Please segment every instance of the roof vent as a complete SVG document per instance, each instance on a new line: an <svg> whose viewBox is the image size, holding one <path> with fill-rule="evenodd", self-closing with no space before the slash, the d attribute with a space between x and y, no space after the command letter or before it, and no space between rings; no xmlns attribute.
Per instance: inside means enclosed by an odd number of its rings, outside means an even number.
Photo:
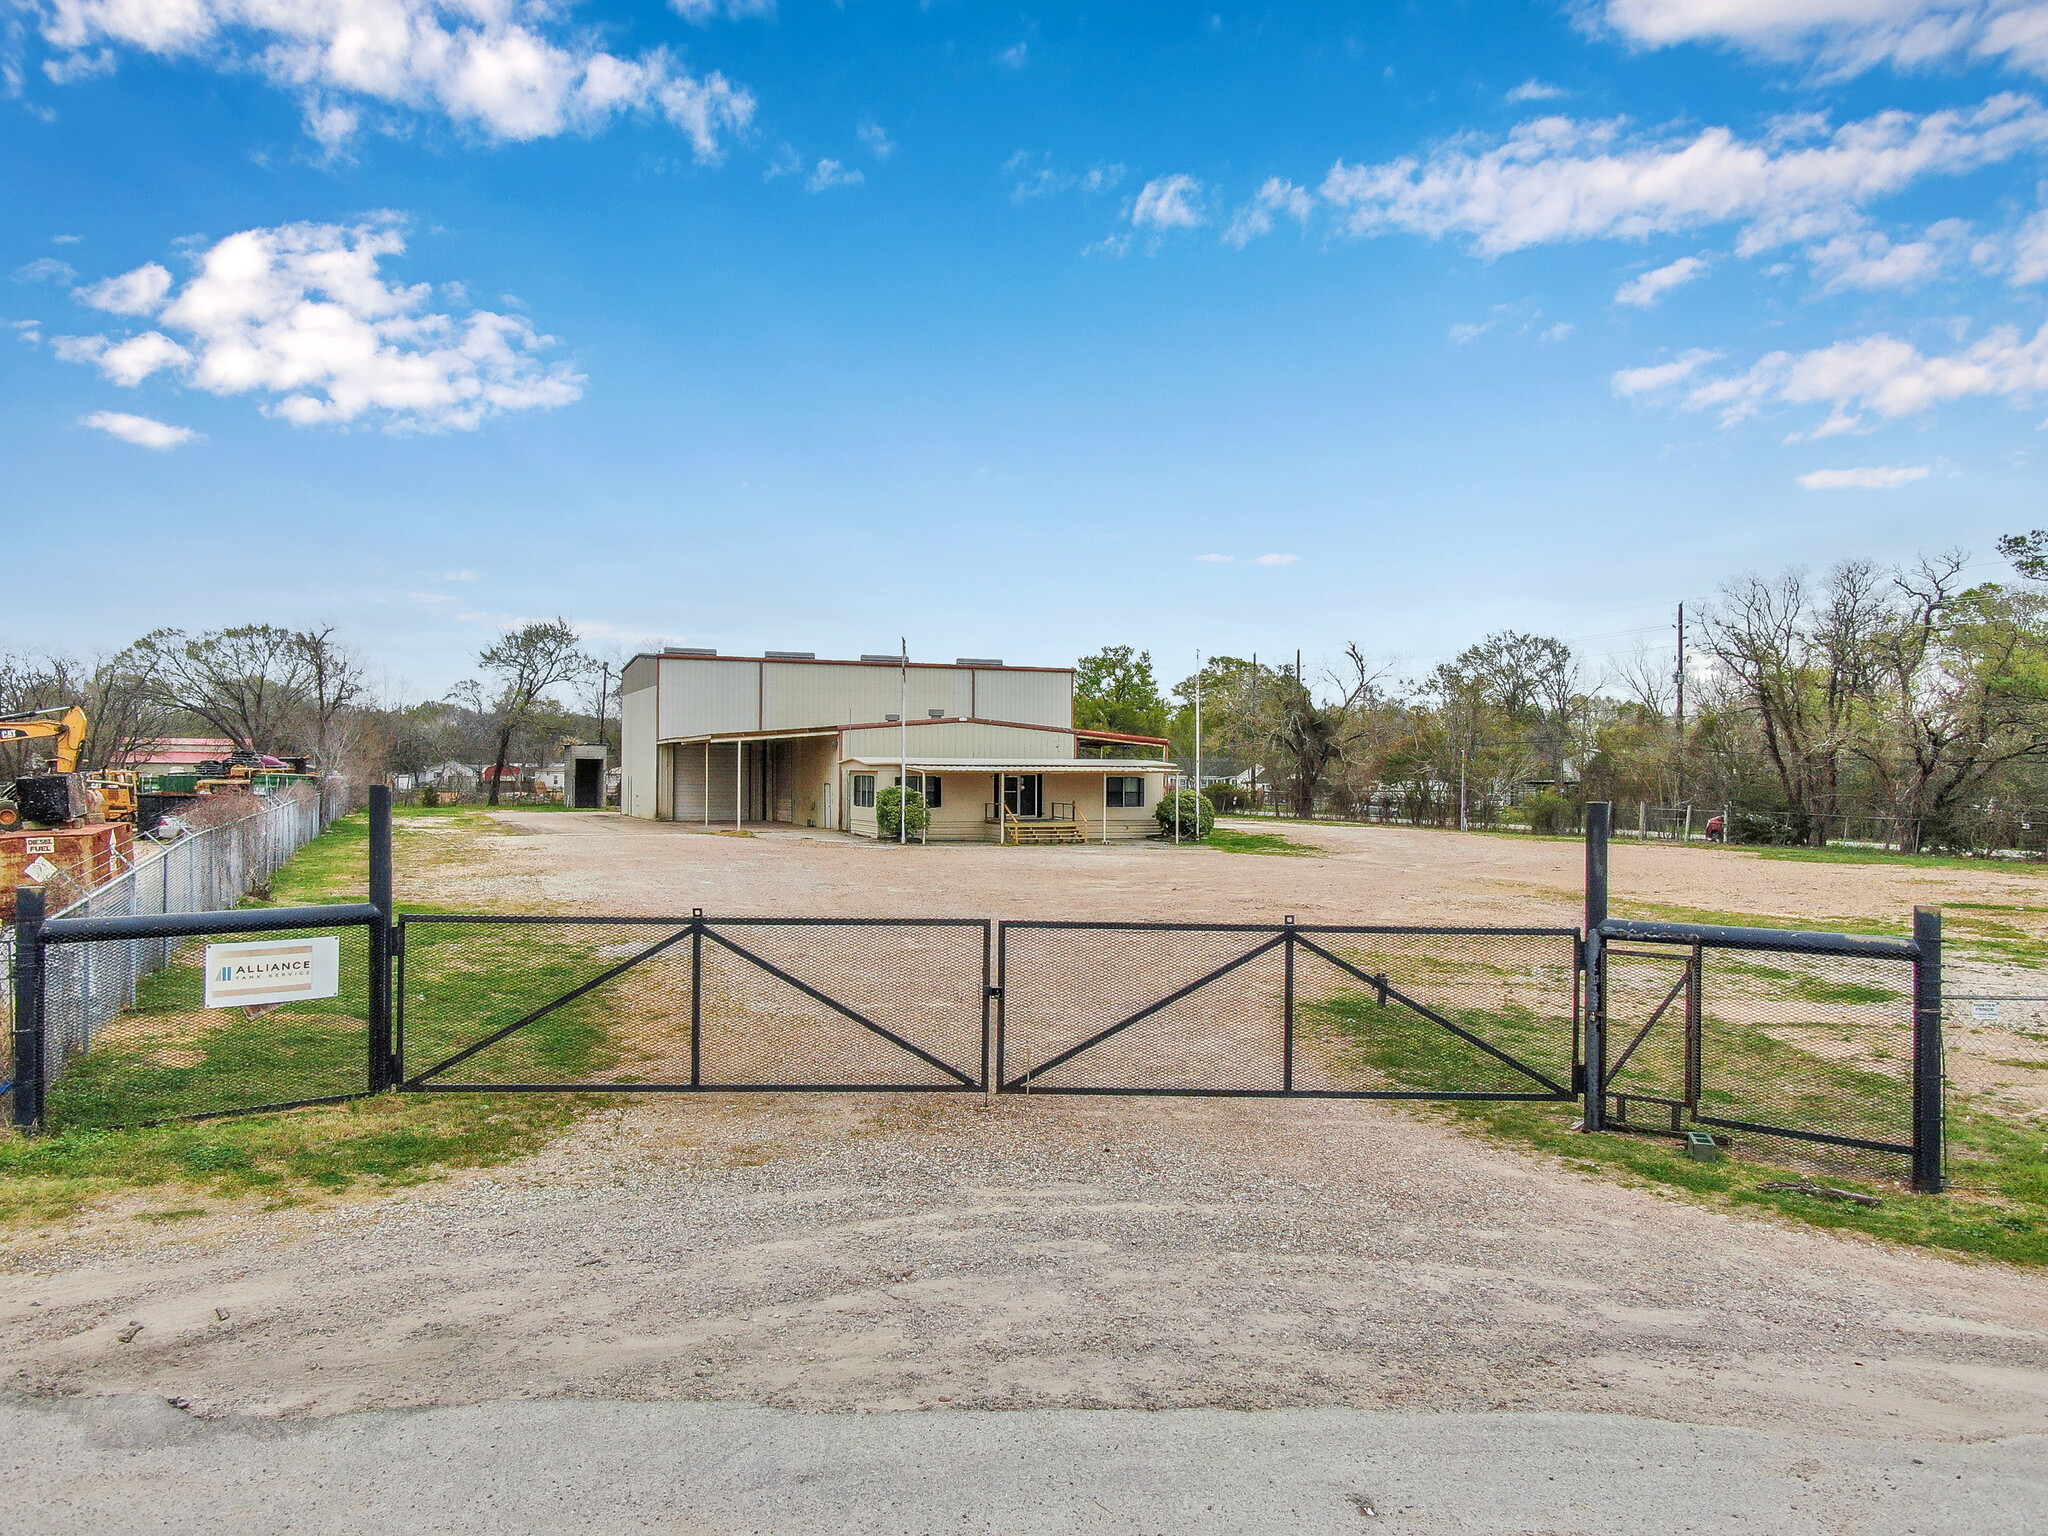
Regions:
<svg viewBox="0 0 2048 1536"><path fill-rule="evenodd" d="M1002 667L1005 663L999 658L957 657L955 666L970 667Z"/></svg>
<svg viewBox="0 0 2048 1536"><path fill-rule="evenodd" d="M889 654L863 654L859 659L865 663L877 663L898 664L904 659L898 654L893 653Z"/></svg>
<svg viewBox="0 0 2048 1536"><path fill-rule="evenodd" d="M816 659L816 653L809 651L790 651L768 650L763 653L766 660L770 659L790 661L812 661Z"/></svg>
<svg viewBox="0 0 2048 1536"><path fill-rule="evenodd" d="M931 708L927 710L929 718L934 719L940 719L945 718L945 711L941 708Z"/></svg>
<svg viewBox="0 0 2048 1536"><path fill-rule="evenodd" d="M899 714L891 713L884 716L885 721L889 723L899 723L902 718Z"/></svg>
<svg viewBox="0 0 2048 1536"><path fill-rule="evenodd" d="M718 653L715 649L677 646L664 646L663 654L671 656L716 657Z"/></svg>

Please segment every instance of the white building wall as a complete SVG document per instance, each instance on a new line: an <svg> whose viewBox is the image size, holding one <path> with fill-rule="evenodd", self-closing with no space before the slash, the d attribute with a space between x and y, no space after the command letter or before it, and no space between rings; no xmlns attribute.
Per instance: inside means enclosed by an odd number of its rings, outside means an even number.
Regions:
<svg viewBox="0 0 2048 1536"><path fill-rule="evenodd" d="M651 686L622 695L622 808L627 815L649 818L657 816L657 806L656 689Z"/></svg>
<svg viewBox="0 0 2048 1536"><path fill-rule="evenodd" d="M760 729L762 664L752 660L663 656L660 661L658 735L664 739Z"/></svg>
<svg viewBox="0 0 2048 1536"><path fill-rule="evenodd" d="M940 759L971 758L1024 760L1075 758L1074 736L1064 731L1023 729L969 722L912 722L908 731L910 756ZM897 726L885 726L843 733L846 757L884 761L900 756L901 735Z"/></svg>
<svg viewBox="0 0 2048 1536"><path fill-rule="evenodd" d="M1062 671L977 670L974 678L975 714L979 719L1007 721L1027 724L1072 725L1072 673Z"/></svg>

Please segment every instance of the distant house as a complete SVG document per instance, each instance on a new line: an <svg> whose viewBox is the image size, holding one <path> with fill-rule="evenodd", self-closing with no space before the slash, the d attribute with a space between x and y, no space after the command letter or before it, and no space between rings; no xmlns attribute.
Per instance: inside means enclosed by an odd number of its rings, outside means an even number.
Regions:
<svg viewBox="0 0 2048 1536"><path fill-rule="evenodd" d="M422 770L413 777L417 785L456 790L474 789L481 781L481 776L477 770L469 765L451 760Z"/></svg>
<svg viewBox="0 0 2048 1536"><path fill-rule="evenodd" d="M876 838L879 795L907 778L930 805L932 841L1095 842L1143 837L1156 831L1155 809L1175 771L1165 739L1077 729L1073 723L1074 672L1066 668L1013 667L990 659L961 658L952 664L901 663L894 656L822 661L806 652L723 658L707 651L672 649L631 660L623 677L622 807L629 816L741 827L748 822L829 828Z"/></svg>
<svg viewBox="0 0 2048 1536"><path fill-rule="evenodd" d="M173 737L137 742L129 753L128 766L145 773L190 772L203 762L218 762L226 759L237 750L236 743L226 738Z"/></svg>

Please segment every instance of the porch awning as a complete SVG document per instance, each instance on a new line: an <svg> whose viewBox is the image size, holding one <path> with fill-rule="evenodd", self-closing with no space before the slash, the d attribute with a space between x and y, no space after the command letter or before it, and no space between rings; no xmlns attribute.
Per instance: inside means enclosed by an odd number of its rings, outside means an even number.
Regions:
<svg viewBox="0 0 2048 1536"><path fill-rule="evenodd" d="M911 770L935 774L968 773L1116 775L1121 776L1151 772L1179 772L1176 765L1158 759L958 760L929 759L913 755L907 764ZM901 758L872 757L861 759L848 759L849 765L862 768L893 769L901 765Z"/></svg>

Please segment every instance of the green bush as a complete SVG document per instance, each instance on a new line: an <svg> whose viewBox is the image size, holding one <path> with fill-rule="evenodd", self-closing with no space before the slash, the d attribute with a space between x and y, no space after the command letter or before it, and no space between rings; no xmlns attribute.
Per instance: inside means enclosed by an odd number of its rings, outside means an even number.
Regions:
<svg viewBox="0 0 2048 1536"><path fill-rule="evenodd" d="M905 805L906 790L893 787L881 791L877 797L877 818L880 837L884 840L896 840L901 836L910 839L921 839L928 829L930 822L929 808L920 791L914 789L907 791L907 809Z"/></svg>
<svg viewBox="0 0 2048 1536"><path fill-rule="evenodd" d="M1529 828L1538 834L1555 835L1568 823L1572 810L1571 804L1565 797L1545 790L1525 800L1520 808Z"/></svg>
<svg viewBox="0 0 2048 1536"><path fill-rule="evenodd" d="M1246 789L1236 784L1222 783L1207 786L1202 792L1218 814L1228 814L1240 811L1247 807L1251 797Z"/></svg>
<svg viewBox="0 0 2048 1536"><path fill-rule="evenodd" d="M1183 840L1205 838L1214 827L1215 810L1209 800L1192 790L1184 789L1170 792L1163 797L1155 811L1155 817L1165 838L1172 839L1176 836L1176 821L1178 821L1178 837Z"/></svg>

